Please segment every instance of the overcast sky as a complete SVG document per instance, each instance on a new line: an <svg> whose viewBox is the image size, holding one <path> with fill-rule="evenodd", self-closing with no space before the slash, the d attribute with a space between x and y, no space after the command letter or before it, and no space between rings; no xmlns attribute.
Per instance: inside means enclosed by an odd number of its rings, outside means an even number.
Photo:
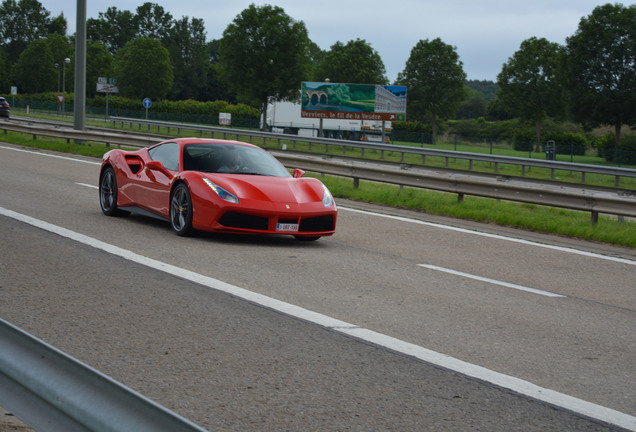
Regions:
<svg viewBox="0 0 636 432"><path fill-rule="evenodd" d="M503 65L518 49L522 41L533 36L561 44L577 30L580 19L589 15L595 7L610 2L594 0L503 0L330 0L312 1L290 0L253 1L233 0L148 0L160 5L176 19L184 17L204 19L208 40L219 39L229 23L252 3L258 6L269 4L279 6L293 19L304 22L311 40L325 51L338 41L344 43L357 38L364 39L379 53L385 66L388 78L392 83L403 69L413 47L421 40L440 38L444 43L455 46L469 80L495 80ZM94 18L111 7L134 12L145 0L87 0L87 18ZM54 17L63 12L68 22L70 35L75 32L77 0L40 0L42 4Z"/></svg>

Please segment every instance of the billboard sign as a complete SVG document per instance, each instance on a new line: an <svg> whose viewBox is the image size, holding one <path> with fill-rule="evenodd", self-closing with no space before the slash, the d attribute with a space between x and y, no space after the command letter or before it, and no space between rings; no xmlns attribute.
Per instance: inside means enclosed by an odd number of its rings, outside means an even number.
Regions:
<svg viewBox="0 0 636 432"><path fill-rule="evenodd" d="M399 121L406 121L406 114L407 88L403 86L387 85L351 84L320 82L303 82L301 92L302 96L301 109L301 117L343 120Z"/></svg>
<svg viewBox="0 0 636 432"><path fill-rule="evenodd" d="M219 113L219 124L222 125L231 125L231 113Z"/></svg>
<svg viewBox="0 0 636 432"><path fill-rule="evenodd" d="M98 77L98 82L96 87L96 91L102 93L118 93L119 91L116 79L112 78L108 79L104 77Z"/></svg>

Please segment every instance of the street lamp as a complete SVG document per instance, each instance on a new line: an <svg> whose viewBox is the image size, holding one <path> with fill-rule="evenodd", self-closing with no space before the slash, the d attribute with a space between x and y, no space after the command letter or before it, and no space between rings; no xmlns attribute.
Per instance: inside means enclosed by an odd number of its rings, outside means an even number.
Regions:
<svg viewBox="0 0 636 432"><path fill-rule="evenodd" d="M54 65L58 72L57 89L57 95L59 95L60 89L60 72L59 65L60 64L56 63ZM59 112L59 106L58 108L58 114Z"/></svg>
<svg viewBox="0 0 636 432"><path fill-rule="evenodd" d="M66 64L70 63L70 57L69 59L68 57L64 59L63 68L63 76L62 85L63 89L62 90L63 94L62 107L62 112L64 116L65 114L65 68Z"/></svg>

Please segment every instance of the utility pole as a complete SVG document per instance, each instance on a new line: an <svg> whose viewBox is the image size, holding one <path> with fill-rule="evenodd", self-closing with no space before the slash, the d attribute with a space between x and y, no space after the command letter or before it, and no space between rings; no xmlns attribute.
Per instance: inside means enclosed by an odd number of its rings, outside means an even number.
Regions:
<svg viewBox="0 0 636 432"><path fill-rule="evenodd" d="M86 0L77 0L76 35L75 70L75 87L74 110L74 129L83 131L85 127L86 95Z"/></svg>

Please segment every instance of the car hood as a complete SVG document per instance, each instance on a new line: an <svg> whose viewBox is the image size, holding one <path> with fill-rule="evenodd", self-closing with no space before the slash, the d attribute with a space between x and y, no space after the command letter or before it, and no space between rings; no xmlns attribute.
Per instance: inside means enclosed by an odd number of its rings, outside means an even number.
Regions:
<svg viewBox="0 0 636 432"><path fill-rule="evenodd" d="M241 199L250 199L280 203L304 203L321 201L323 197L324 192L322 184L319 180L312 178L277 177L269 176L228 174L223 175L206 175L210 180L232 193Z"/></svg>

